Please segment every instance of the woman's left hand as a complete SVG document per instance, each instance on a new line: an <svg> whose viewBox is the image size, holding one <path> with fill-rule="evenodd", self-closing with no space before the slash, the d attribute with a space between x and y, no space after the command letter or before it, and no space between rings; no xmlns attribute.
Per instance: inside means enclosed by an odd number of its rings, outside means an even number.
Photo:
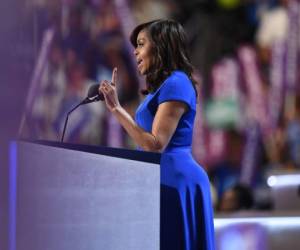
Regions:
<svg viewBox="0 0 300 250"><path fill-rule="evenodd" d="M105 100L106 105L108 109L112 112L117 108L121 106L120 105L117 92L117 68L114 68L113 70L111 83L110 81L105 80L101 81L99 89L99 93L103 93Z"/></svg>

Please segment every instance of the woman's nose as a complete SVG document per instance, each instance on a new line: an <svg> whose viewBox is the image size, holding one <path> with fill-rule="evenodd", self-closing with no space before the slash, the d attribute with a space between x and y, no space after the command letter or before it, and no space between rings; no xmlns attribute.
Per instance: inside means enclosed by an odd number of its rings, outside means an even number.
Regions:
<svg viewBox="0 0 300 250"><path fill-rule="evenodd" d="M138 50L136 49L135 48L134 53L135 56L138 55Z"/></svg>

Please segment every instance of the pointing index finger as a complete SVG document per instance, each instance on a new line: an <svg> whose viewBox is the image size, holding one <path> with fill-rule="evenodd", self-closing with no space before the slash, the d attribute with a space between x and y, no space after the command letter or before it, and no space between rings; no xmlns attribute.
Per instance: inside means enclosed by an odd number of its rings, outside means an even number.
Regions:
<svg viewBox="0 0 300 250"><path fill-rule="evenodd" d="M117 77L117 69L116 66L113 70L112 75L112 80L111 78L112 85L116 86L114 85L116 85Z"/></svg>

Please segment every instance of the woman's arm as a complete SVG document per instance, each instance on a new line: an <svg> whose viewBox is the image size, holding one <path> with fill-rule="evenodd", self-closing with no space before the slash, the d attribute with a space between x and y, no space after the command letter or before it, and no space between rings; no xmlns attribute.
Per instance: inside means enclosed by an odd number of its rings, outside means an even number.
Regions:
<svg viewBox="0 0 300 250"><path fill-rule="evenodd" d="M130 136L135 142L138 145L147 151L159 152L163 151L168 144L177 127L179 121L181 117L187 109L187 105L181 102L175 101L165 102L160 104L157 111L152 125L152 129L151 133L147 132L136 124L132 117L122 108L120 104L117 96L116 85L116 69L114 69L112 79L112 84L107 81L102 81L99 89L104 95L107 108L111 111Z"/></svg>
<svg viewBox="0 0 300 250"><path fill-rule="evenodd" d="M120 106L113 110L112 112L130 136L135 142L137 144L145 150L148 151L159 152L163 151L168 144L177 127L179 121L181 117L184 113L187 107L185 103L175 101L171 101L160 104L157 111L153 122L152 129L151 133L147 132L138 126L128 113Z"/></svg>

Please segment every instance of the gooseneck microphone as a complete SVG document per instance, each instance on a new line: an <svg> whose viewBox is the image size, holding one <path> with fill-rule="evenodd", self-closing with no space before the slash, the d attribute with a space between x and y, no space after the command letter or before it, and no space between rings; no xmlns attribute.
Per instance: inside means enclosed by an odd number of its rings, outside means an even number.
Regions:
<svg viewBox="0 0 300 250"><path fill-rule="evenodd" d="M104 101L104 95L98 91L100 84L94 84L91 86L90 87L88 91L87 97L81 102L81 106L83 104L85 104L98 101Z"/></svg>
<svg viewBox="0 0 300 250"><path fill-rule="evenodd" d="M67 114L65 121L62 135L61 140L61 142L63 142L66 129L68 120L70 114L80 106L86 104L99 101L104 101L104 95L98 91L100 84L93 84L93 85L89 87L88 93L86 98L70 110Z"/></svg>

